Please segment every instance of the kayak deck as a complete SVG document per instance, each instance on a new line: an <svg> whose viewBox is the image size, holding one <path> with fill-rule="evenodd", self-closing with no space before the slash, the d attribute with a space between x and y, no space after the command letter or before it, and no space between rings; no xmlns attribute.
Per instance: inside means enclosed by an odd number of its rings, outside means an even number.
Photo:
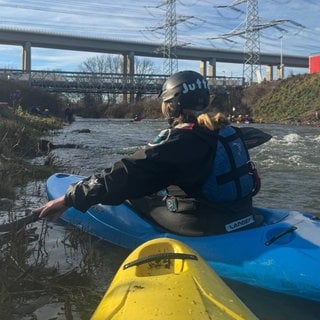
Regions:
<svg viewBox="0 0 320 320"><path fill-rule="evenodd" d="M146 242L133 251L123 263L114 278L110 286L91 319L92 320L111 319L115 320L120 319L190 319L199 320L203 319L244 320L257 319L254 315L196 252L180 241L166 238L160 238Z"/></svg>

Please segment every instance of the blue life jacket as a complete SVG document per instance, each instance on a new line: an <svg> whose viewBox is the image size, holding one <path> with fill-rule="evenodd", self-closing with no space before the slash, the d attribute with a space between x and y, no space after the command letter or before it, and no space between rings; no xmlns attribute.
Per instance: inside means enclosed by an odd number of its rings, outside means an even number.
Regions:
<svg viewBox="0 0 320 320"><path fill-rule="evenodd" d="M217 135L217 143L215 155L212 164L212 168L209 177L202 187L202 192L206 199L213 202L227 202L241 199L254 194L255 184L255 176L253 173L254 168L253 164L250 160L248 151L244 141L235 128L231 126L220 129Z"/></svg>

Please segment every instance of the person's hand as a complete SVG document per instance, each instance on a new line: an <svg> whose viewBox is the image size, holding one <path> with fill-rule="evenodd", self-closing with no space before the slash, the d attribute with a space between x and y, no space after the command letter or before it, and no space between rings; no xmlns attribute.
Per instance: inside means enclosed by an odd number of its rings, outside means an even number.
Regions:
<svg viewBox="0 0 320 320"><path fill-rule="evenodd" d="M59 198L52 200L48 202L43 206L39 208L33 210L33 213L37 214L40 219L41 219L48 216L52 216L53 220L57 220L62 214L62 213L68 209L64 202L64 196L59 197Z"/></svg>

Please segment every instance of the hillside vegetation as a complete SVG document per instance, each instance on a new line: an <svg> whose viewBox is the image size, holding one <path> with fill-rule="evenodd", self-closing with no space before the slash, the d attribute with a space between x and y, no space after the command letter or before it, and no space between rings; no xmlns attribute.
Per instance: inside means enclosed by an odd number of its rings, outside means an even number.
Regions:
<svg viewBox="0 0 320 320"><path fill-rule="evenodd" d="M265 82L253 85L247 88L243 91L242 104L250 110L251 114L256 121L268 122L297 123L314 125L318 125L318 110L320 112L320 72L313 74L306 74L293 76L287 79L270 82Z"/></svg>

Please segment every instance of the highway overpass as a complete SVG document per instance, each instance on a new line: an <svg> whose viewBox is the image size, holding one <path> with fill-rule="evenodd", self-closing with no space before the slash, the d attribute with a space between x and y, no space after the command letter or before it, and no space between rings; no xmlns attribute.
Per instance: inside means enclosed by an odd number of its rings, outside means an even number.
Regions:
<svg viewBox="0 0 320 320"><path fill-rule="evenodd" d="M134 56L157 58L163 58L162 44L115 40L54 33L31 31L5 28L0 27L0 44L15 45L22 47L22 70L27 71L32 71L31 61L32 63L31 50L32 47L90 52L118 54L122 57L122 70L124 74L134 74ZM176 47L177 58L183 60L198 60L200 63L200 71L203 75L216 76L216 62L227 63L243 64L244 60L244 52L211 48L183 47ZM267 80L273 80L273 66L279 66L280 62L279 54L271 54L261 53L260 58L260 63L267 67ZM308 68L309 64L309 56L295 56L283 54L282 61L284 66L300 68Z"/></svg>

